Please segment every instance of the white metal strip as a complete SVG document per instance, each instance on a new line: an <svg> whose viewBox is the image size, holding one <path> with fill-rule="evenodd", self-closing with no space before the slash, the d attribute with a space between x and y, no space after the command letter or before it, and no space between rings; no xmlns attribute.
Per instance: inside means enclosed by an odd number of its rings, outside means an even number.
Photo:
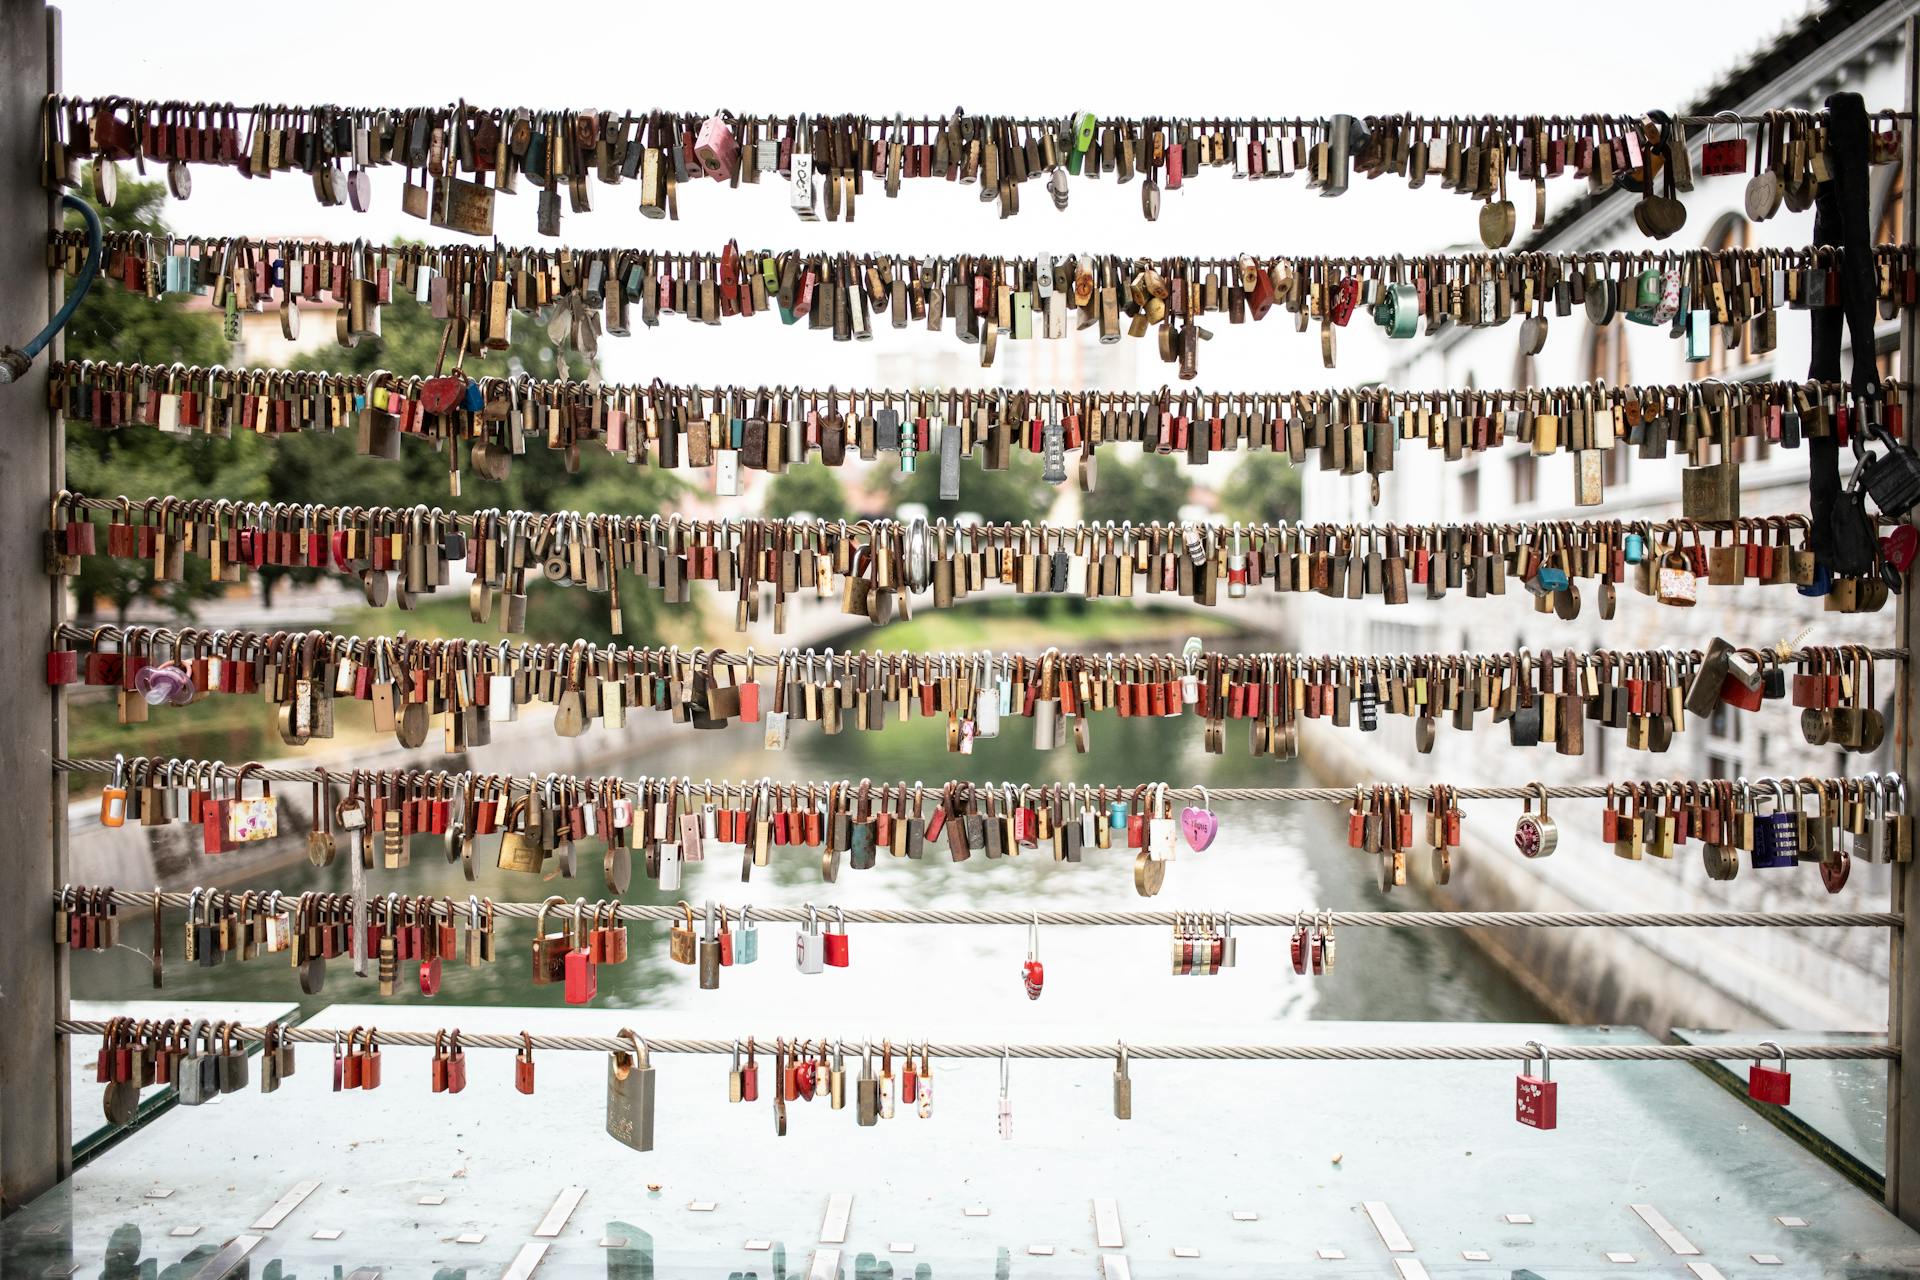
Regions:
<svg viewBox="0 0 1920 1280"><path fill-rule="evenodd" d="M1104 1280L1131 1280L1130 1267L1126 1258L1119 1254L1108 1254L1100 1256Z"/></svg>
<svg viewBox="0 0 1920 1280"><path fill-rule="evenodd" d="M539 1242L530 1242L523 1245L502 1275L501 1280L529 1280L542 1261L550 1245Z"/></svg>
<svg viewBox="0 0 1920 1280"><path fill-rule="evenodd" d="M304 1181L296 1185L278 1200L262 1217L253 1223L249 1229L253 1231L271 1230L281 1224L291 1212L322 1184L318 1181Z"/></svg>
<svg viewBox="0 0 1920 1280"><path fill-rule="evenodd" d="M1415 1259L1393 1259L1401 1280L1430 1280L1429 1274L1425 1269L1422 1263Z"/></svg>
<svg viewBox="0 0 1920 1280"><path fill-rule="evenodd" d="M1385 1202L1378 1201L1363 1202L1363 1207L1387 1249L1392 1252L1412 1252L1414 1247L1391 1213Z"/></svg>
<svg viewBox="0 0 1920 1280"><path fill-rule="evenodd" d="M1124 1237L1115 1198L1094 1198L1093 1205L1097 1245L1102 1248L1119 1248L1124 1246Z"/></svg>
<svg viewBox="0 0 1920 1280"><path fill-rule="evenodd" d="M821 1227L819 1242L826 1244L842 1244L846 1241L852 1201L852 1193L836 1192L830 1195L829 1202Z"/></svg>
<svg viewBox="0 0 1920 1280"><path fill-rule="evenodd" d="M1699 1280L1726 1280L1725 1276L1714 1265L1704 1262L1691 1262L1686 1265L1690 1272Z"/></svg>
<svg viewBox="0 0 1920 1280"><path fill-rule="evenodd" d="M1702 1252L1683 1235L1651 1204L1636 1203L1629 1206L1675 1254L1685 1256L1697 1256Z"/></svg>
<svg viewBox="0 0 1920 1280"><path fill-rule="evenodd" d="M587 1190L584 1186L572 1185L563 1188L533 1233L537 1237L555 1238L565 1227Z"/></svg>
<svg viewBox="0 0 1920 1280"><path fill-rule="evenodd" d="M815 1251L812 1257L808 1273L808 1280L839 1280L841 1251L837 1249L820 1249Z"/></svg>

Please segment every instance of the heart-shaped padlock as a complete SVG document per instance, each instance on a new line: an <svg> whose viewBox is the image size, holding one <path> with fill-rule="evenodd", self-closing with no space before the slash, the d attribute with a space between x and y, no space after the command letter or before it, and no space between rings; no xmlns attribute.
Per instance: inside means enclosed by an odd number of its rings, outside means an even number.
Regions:
<svg viewBox="0 0 1920 1280"><path fill-rule="evenodd" d="M799 1098L810 1100L815 1096L817 1077L817 1066L815 1060L803 1057L795 1064L795 1078Z"/></svg>
<svg viewBox="0 0 1920 1280"><path fill-rule="evenodd" d="M467 383L464 377L456 375L437 375L425 379L420 386L419 399L426 412L438 414L447 412L464 398Z"/></svg>
<svg viewBox="0 0 1920 1280"><path fill-rule="evenodd" d="M1206 850L1216 837L1219 827L1217 815L1210 809L1210 799L1204 787L1198 787L1201 799L1200 807L1187 806L1182 809L1180 820L1182 834L1189 848L1196 852Z"/></svg>
<svg viewBox="0 0 1920 1280"><path fill-rule="evenodd" d="M1037 1000L1041 994L1044 982L1044 968L1038 957L1038 916L1036 912L1030 924L1029 939L1029 954L1021 969L1023 985L1030 1000Z"/></svg>

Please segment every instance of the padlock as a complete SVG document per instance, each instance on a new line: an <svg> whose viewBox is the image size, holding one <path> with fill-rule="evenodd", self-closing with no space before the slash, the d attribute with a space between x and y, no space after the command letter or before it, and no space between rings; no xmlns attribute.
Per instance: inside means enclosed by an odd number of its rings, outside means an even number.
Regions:
<svg viewBox="0 0 1920 1280"><path fill-rule="evenodd" d="M713 115L703 122L695 139L694 152L707 176L719 181L731 181L739 172L739 145L729 124L721 115Z"/></svg>
<svg viewBox="0 0 1920 1280"><path fill-rule="evenodd" d="M1197 852L1206 850L1216 837L1218 830L1218 818L1211 808L1207 788L1199 785L1200 806L1187 806L1182 809L1180 817L1180 832L1190 850Z"/></svg>
<svg viewBox="0 0 1920 1280"><path fill-rule="evenodd" d="M850 959L849 944L843 908L834 906L835 921L829 925L821 939L824 964L833 967L848 967Z"/></svg>
<svg viewBox="0 0 1920 1280"><path fill-rule="evenodd" d="M1117 1059L1113 1077L1113 1109L1115 1118L1127 1120L1132 1119L1132 1083L1129 1070L1128 1052L1122 1040L1118 1045Z"/></svg>
<svg viewBox="0 0 1920 1280"><path fill-rule="evenodd" d="M454 1028L451 1033L445 1063L445 1078L446 1092L457 1094L463 1091L467 1084L466 1062L458 1028Z"/></svg>
<svg viewBox="0 0 1920 1280"><path fill-rule="evenodd" d="M1523 1070L1516 1080L1516 1118L1520 1123L1539 1129L1553 1129L1557 1127L1557 1084L1551 1080L1550 1063L1547 1049L1537 1041L1527 1041L1527 1047L1534 1051L1523 1063ZM1539 1076L1528 1074L1534 1056L1540 1059L1541 1071Z"/></svg>
<svg viewBox="0 0 1920 1280"><path fill-rule="evenodd" d="M516 1051L514 1071L514 1081L516 1090L520 1093L530 1095L535 1092L535 1064L533 1054L533 1044L529 1033L522 1031L522 1047Z"/></svg>
<svg viewBox="0 0 1920 1280"><path fill-rule="evenodd" d="M739 928L735 932L733 951L735 964L742 965L757 962L759 935L757 924L750 919L750 904L741 907Z"/></svg>
<svg viewBox="0 0 1920 1280"><path fill-rule="evenodd" d="M100 801L100 824L106 827L116 828L125 824L128 794L125 785L125 759L123 754L116 753L110 783L103 788Z"/></svg>
<svg viewBox="0 0 1920 1280"><path fill-rule="evenodd" d="M1162 862L1175 859L1179 827L1174 818L1166 784L1157 785L1151 814L1147 820L1146 851L1149 858Z"/></svg>
<svg viewBox="0 0 1920 1280"><path fill-rule="evenodd" d="M700 989L711 990L718 988L722 961L722 948L720 938L716 930L714 905L710 900L704 907L703 933L698 943L698 985Z"/></svg>
<svg viewBox="0 0 1920 1280"><path fill-rule="evenodd" d="M864 1044L861 1072L856 1083L857 1124L862 1127L870 1127L876 1124L880 1118L880 1080L874 1075L870 1040Z"/></svg>
<svg viewBox="0 0 1920 1280"><path fill-rule="evenodd" d="M1914 818L1906 809L1906 791L1903 777L1895 773L1888 772L1881 775L1879 784L1883 814L1884 838L1884 851L1889 862L1910 862L1913 855Z"/></svg>
<svg viewBox="0 0 1920 1280"><path fill-rule="evenodd" d="M1764 1066L1757 1062L1750 1066L1748 1086L1750 1098L1757 1101L1784 1106L1791 1102L1791 1079L1787 1070L1785 1050L1775 1041L1761 1041L1761 1047L1769 1049L1779 1058L1779 1068Z"/></svg>
<svg viewBox="0 0 1920 1280"><path fill-rule="evenodd" d="M572 922L570 942L564 958L564 998L566 1003L574 1005L590 1003L597 995L597 964L590 950L584 897L576 900Z"/></svg>
<svg viewBox="0 0 1920 1280"><path fill-rule="evenodd" d="M1756 869L1797 867L1799 860L1799 816L1788 807L1786 789L1779 780L1769 780L1762 785L1772 790L1775 808L1774 812L1763 814L1754 809L1754 844L1750 852L1750 865ZM1736 791L1745 796L1748 790L1745 778L1736 781Z"/></svg>
<svg viewBox="0 0 1920 1280"><path fill-rule="evenodd" d="M1003 1053L1000 1063L1000 1089L998 1101L998 1132L1001 1140L1010 1140L1012 1136L1012 1110L1009 1091L1010 1077L1010 1046L1003 1047Z"/></svg>
<svg viewBox="0 0 1920 1280"><path fill-rule="evenodd" d="M532 945L532 982L540 986L564 981L566 976L566 959L569 949L568 933L564 928L551 932L546 931L546 918L548 911L556 904L565 909L564 898L554 894L543 902L537 915L535 936Z"/></svg>
<svg viewBox="0 0 1920 1280"><path fill-rule="evenodd" d="M1021 975L1024 988L1031 1000L1037 1000L1041 994L1044 982L1044 968L1038 956L1038 933L1039 921L1037 911L1030 922L1028 956L1022 967Z"/></svg>
<svg viewBox="0 0 1920 1280"><path fill-rule="evenodd" d="M796 964L799 972L806 974L817 974L822 972L824 964L824 944L820 933L817 911L810 902L803 905L808 917L796 934Z"/></svg>
<svg viewBox="0 0 1920 1280"><path fill-rule="evenodd" d="M692 907L683 899L678 904L684 918L673 923L669 935L669 958L675 963L693 966L697 960L697 940L695 932Z"/></svg>
<svg viewBox="0 0 1920 1280"><path fill-rule="evenodd" d="M1860 452L1856 482L1862 484L1882 515L1897 521L1920 501L1920 456L1910 447L1896 440L1882 427L1863 414L1862 418L1868 422L1868 432L1884 446L1884 452L1877 454Z"/></svg>
<svg viewBox="0 0 1920 1280"><path fill-rule="evenodd" d="M1528 789L1538 795L1541 807L1538 815L1531 813L1531 799L1523 800L1523 813L1517 821L1514 838L1517 850L1530 859L1551 856L1556 850L1559 837L1557 823L1548 815L1548 794L1544 784L1536 782L1529 785Z"/></svg>
<svg viewBox="0 0 1920 1280"><path fill-rule="evenodd" d="M637 1151L653 1150L655 1098L655 1075L645 1043L631 1029L621 1028L615 1038L628 1040L632 1047L632 1052L623 1049L612 1051L608 1066L605 1128L608 1135Z"/></svg>

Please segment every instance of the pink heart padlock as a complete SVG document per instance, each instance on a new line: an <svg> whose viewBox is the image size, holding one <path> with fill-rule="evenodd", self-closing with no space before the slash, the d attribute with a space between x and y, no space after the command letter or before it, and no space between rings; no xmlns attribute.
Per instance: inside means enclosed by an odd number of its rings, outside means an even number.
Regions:
<svg viewBox="0 0 1920 1280"><path fill-rule="evenodd" d="M1217 816L1210 808L1206 789L1201 787L1201 807L1188 806L1183 808L1180 821L1183 836L1189 848L1196 852L1206 850L1216 837L1219 825Z"/></svg>

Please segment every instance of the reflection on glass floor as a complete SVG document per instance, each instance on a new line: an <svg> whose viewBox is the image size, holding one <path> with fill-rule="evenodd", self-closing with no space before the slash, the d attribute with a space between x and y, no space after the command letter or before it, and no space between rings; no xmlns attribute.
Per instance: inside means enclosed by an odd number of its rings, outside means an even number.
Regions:
<svg viewBox="0 0 1920 1280"><path fill-rule="evenodd" d="M1512 1120L1515 1063L1133 1063L1133 1121L1111 1117L1111 1068L1096 1062L1014 1062L1012 1141L996 1137L997 1062L936 1060L937 1104L931 1120L908 1110L868 1130L824 1101L792 1104L788 1138L775 1138L769 1103L729 1104L726 1059L658 1054L657 1151L637 1154L603 1136L604 1055L540 1052L535 1097L513 1091L511 1053L470 1049L467 1091L454 1097L428 1091L429 1050L385 1047L379 1091L334 1094L325 1048L300 1045L298 1070L273 1096L243 1091L199 1108L176 1107L0 1227L0 1275L190 1276L230 1239L250 1238L250 1275L315 1280L373 1267L386 1276L469 1277L585 1275L631 1277L873 1277L1476 1276L1625 1274L1628 1256L1640 1274L1741 1277L1920 1273L1920 1235L1688 1064L1559 1064L1560 1128L1535 1132ZM609 1034L628 1021L654 1037L704 1035L730 1023L720 992L712 1014L451 1007L336 1006L306 1025ZM1341 1042L1645 1042L1638 1030L1398 1022L1183 1029L1182 1040ZM992 1026L932 1021L912 1034L952 1040L995 1040ZM1106 1040L1133 1027L1059 1025L1054 1040ZM75 1108L98 1108L97 1086L76 1093Z"/></svg>

